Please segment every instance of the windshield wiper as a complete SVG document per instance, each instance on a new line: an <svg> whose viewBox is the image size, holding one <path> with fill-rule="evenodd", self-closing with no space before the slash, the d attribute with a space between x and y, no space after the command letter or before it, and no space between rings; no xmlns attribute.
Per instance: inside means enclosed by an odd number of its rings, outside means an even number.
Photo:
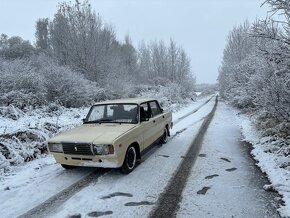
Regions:
<svg viewBox="0 0 290 218"><path fill-rule="evenodd" d="M84 122L84 124L95 123L100 123L98 124L105 122L112 122L112 120L110 119L98 119L100 120L88 121Z"/></svg>
<svg viewBox="0 0 290 218"><path fill-rule="evenodd" d="M98 123L96 122L98 121L87 121L83 122L83 124Z"/></svg>
<svg viewBox="0 0 290 218"><path fill-rule="evenodd" d="M97 123L101 124L100 123L112 122L113 120L105 118L103 119L96 120L96 124Z"/></svg>

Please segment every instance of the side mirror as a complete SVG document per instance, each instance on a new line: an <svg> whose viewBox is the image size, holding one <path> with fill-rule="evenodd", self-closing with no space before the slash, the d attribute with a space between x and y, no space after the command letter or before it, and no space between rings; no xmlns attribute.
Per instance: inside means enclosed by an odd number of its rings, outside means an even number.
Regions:
<svg viewBox="0 0 290 218"><path fill-rule="evenodd" d="M84 119L86 118L82 119L82 122L85 123L86 119Z"/></svg>
<svg viewBox="0 0 290 218"><path fill-rule="evenodd" d="M161 110L160 108L162 114L164 111L161 107Z"/></svg>

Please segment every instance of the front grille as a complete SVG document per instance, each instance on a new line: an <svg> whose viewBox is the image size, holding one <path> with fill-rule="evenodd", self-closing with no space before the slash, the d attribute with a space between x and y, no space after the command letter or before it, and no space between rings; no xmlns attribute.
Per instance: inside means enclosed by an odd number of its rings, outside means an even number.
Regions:
<svg viewBox="0 0 290 218"><path fill-rule="evenodd" d="M92 149L90 144L73 143L62 143L63 149L64 154L79 155L93 155Z"/></svg>

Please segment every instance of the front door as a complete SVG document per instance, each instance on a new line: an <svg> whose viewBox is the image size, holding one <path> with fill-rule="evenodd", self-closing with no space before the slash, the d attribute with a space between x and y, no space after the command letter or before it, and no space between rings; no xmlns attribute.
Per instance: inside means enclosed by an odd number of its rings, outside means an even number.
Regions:
<svg viewBox="0 0 290 218"><path fill-rule="evenodd" d="M149 103L144 103L140 105L140 112L141 128L141 132L143 140L142 149L142 150L149 146L150 145L155 141L154 137L155 133L155 129L154 129L156 121L153 120L155 119L152 119L151 111L150 110ZM143 117L143 121L142 119Z"/></svg>
<svg viewBox="0 0 290 218"><path fill-rule="evenodd" d="M154 140L155 141L161 137L164 131L165 123L165 119L161 111L160 107L156 101L151 101L150 103L149 101L150 110L153 122L153 128L154 132L153 136Z"/></svg>

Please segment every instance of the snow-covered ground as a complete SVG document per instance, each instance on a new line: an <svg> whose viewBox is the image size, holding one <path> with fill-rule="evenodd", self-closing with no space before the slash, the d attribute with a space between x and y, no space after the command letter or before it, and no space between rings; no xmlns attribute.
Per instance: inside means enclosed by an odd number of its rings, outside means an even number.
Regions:
<svg viewBox="0 0 290 218"><path fill-rule="evenodd" d="M221 102L219 102L218 108L205 136L199 156L193 168L185 189L183 191L183 199L181 203L181 207L177 213L177 217L201 217L205 218L212 217L257 217L270 218L279 217L277 211L271 203L276 196L263 190L263 185L267 181L255 166L253 161L247 152L247 147L240 141L241 137L241 132L235 110Z"/></svg>
<svg viewBox="0 0 290 218"><path fill-rule="evenodd" d="M67 202L62 205L62 209L52 217L64 217L69 214L80 213L84 215L92 210L96 210L101 211L107 208L114 208L114 215L121 213L127 207L122 204L117 207L119 201L125 197L109 198L105 200L101 198L114 192L128 192L134 196L129 201L141 201L146 200L154 203L158 199L158 194L164 187L177 166L182 159L181 156L185 154L187 147L198 130L200 123L200 118L204 117L212 108L214 101L211 101L194 114L179 122L172 130L172 138L169 143L164 146L159 148L152 154L148 154L143 163L134 170L134 172L127 176L120 174L117 170L113 170L100 178L97 183L93 184L79 192ZM3 217L13 217L18 216L48 199L50 197L67 187L94 170L91 168L78 168L68 172L55 163L52 157L49 155L46 157L38 159L13 168L13 174L1 178L0 191L0 209ZM206 97L189 105L185 108L174 114L174 121L198 107L205 102ZM151 206L146 206L147 210L142 207L137 207L139 210L130 210L129 216L137 213L144 214L149 213ZM132 183L134 181L133 185L127 185ZM79 196L87 196L84 198Z"/></svg>

